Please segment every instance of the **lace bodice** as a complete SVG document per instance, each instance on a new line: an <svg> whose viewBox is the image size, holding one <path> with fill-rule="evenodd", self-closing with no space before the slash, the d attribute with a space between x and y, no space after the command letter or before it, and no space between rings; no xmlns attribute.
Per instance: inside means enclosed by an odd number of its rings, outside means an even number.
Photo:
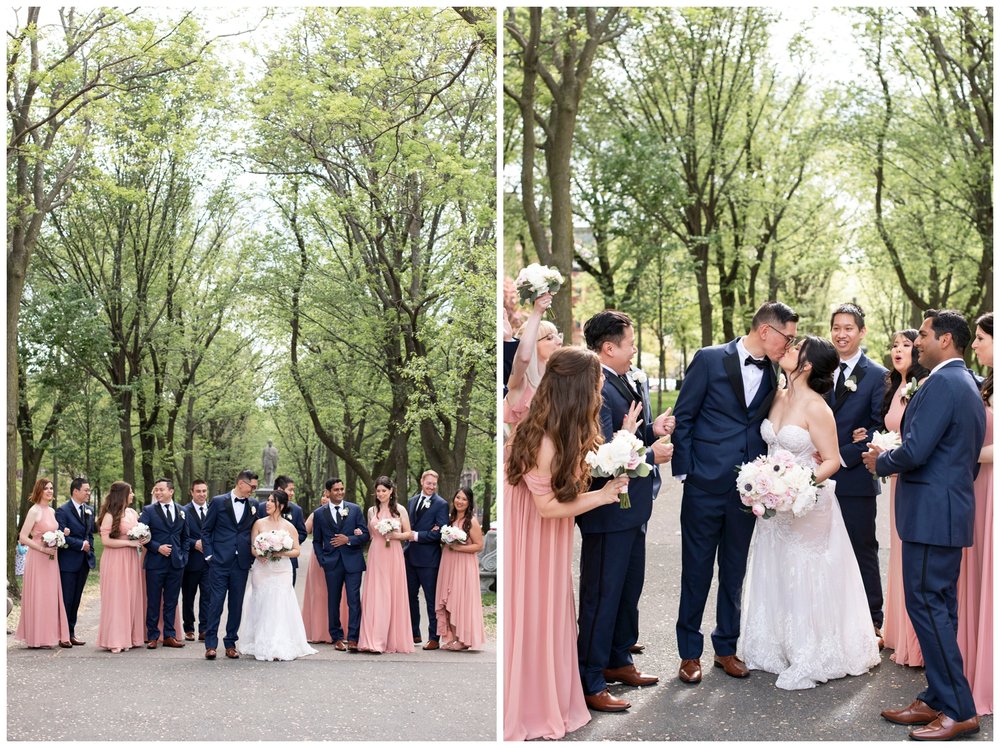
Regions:
<svg viewBox="0 0 1000 748"><path fill-rule="evenodd" d="M787 450L793 455L797 464L813 469L817 466L814 457L816 449L811 440L808 430L796 425L789 424L784 426L776 433L769 419L765 419L761 426L761 434L768 446L768 455L772 454L779 449Z"/></svg>

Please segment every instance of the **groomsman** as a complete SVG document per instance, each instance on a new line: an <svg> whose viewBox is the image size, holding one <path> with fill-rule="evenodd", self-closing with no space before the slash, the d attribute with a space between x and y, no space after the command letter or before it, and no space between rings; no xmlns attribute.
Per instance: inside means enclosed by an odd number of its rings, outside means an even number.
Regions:
<svg viewBox="0 0 1000 748"><path fill-rule="evenodd" d="M336 650L357 652L360 632L361 608L360 594L362 575L366 568L363 549L371 538L363 512L358 505L344 500L344 483L337 477L327 481L330 501L316 510L313 516L314 553L326 579L328 603L328 623L332 641ZM349 614L347 632L343 632L340 611L341 595L346 589Z"/></svg>
<svg viewBox="0 0 1000 748"><path fill-rule="evenodd" d="M964 547L972 546L975 515L974 479L978 471L978 458L984 440L986 419L982 398L962 359L972 336L968 323L960 313L950 310L928 310L914 345L921 363L931 374L909 401L901 426L902 446L885 452L872 444L863 457L864 465L883 478L897 473L895 523L902 546L903 585L906 608L923 653L928 686L907 708L882 710L882 717L893 723L915 726L909 737L922 740L947 740L979 731L979 721L957 642L957 583Z"/></svg>
<svg viewBox="0 0 1000 748"><path fill-rule="evenodd" d="M71 482L70 489L71 501L63 504L54 512L59 527L70 531L66 535L67 546L57 554L61 580L62 591L68 622L71 645L81 646L86 643L75 636L75 628L82 595L90 570L97 566L93 546L94 518L89 503L91 492L89 481L85 478L77 477Z"/></svg>
<svg viewBox="0 0 1000 748"><path fill-rule="evenodd" d="M658 677L639 672L633 663L631 651L638 639L638 605L644 583L645 561L645 526L651 515L652 502L660 487L657 465L669 461L674 447L657 439L673 431L672 421L666 412L650 424L648 385L638 386L631 376L631 362L636 353L633 324L628 316L618 311L603 311L586 321L584 330L587 346L600 356L604 377L600 417L604 440L610 441L614 433L621 429L626 416L639 405L643 421L635 435L647 445L646 461L654 467L647 478L630 478L628 491L632 508L622 510L616 503L577 516L582 536L580 571L578 658L582 683L588 708L599 711L621 711L630 707L630 702L611 696L607 688L608 682L621 682L635 687L658 683ZM604 481L594 481L592 488L599 488Z"/></svg>
<svg viewBox="0 0 1000 748"><path fill-rule="evenodd" d="M774 365L794 342L799 315L782 302L766 302L754 313L749 334L725 344L700 349L690 361L675 408L673 475L684 483L681 511L682 564L680 601L676 628L681 661L678 676L683 683L696 684L702 680L701 657L703 651L702 618L718 559L717 625L713 633L714 664L732 677L748 677L749 669L735 656L741 621L741 594L755 517L744 511L737 491L735 467L767 452L760 428L776 392L777 378Z"/></svg>
<svg viewBox="0 0 1000 748"><path fill-rule="evenodd" d="M202 530L202 537L206 560L209 564L210 605L205 640L205 659L216 659L218 644L218 632L223 604L229 604L224 642L226 658L239 659L239 654L236 648L247 580L254 558L251 551L251 529L259 514L257 501L253 498L259 484L258 474L250 470L243 470L237 477L236 486L228 493L213 497Z"/></svg>
<svg viewBox="0 0 1000 748"><path fill-rule="evenodd" d="M158 620L162 608L163 620L163 641L165 647L178 648L185 646L183 642L178 640L175 628L176 609L188 555L188 540L187 523L182 509L172 501L174 492L172 481L160 477L154 484L153 491L154 502L145 507L139 520L150 528L150 539L144 561L144 569L146 584L146 609L147 649L156 649L160 635Z"/></svg>
<svg viewBox="0 0 1000 748"><path fill-rule="evenodd" d="M882 428L881 406L884 398L886 369L866 356L860 348L866 334L864 311L859 306L847 303L837 307L831 315L831 339L840 357L840 367L835 377L835 386L827 397L835 417L842 468L832 477L836 484L836 494L844 521L861 573L875 632L882 649L883 599L876 533L876 499L880 491L879 483L862 463L862 455L867 449L864 442L853 442L854 429L863 428L868 431L868 442L874 432Z"/></svg>
<svg viewBox="0 0 1000 748"><path fill-rule="evenodd" d="M415 644L421 642L419 599L419 590L423 589L429 621L428 640L422 649L433 650L439 649L439 639L435 610L436 585L441 556L441 528L448 523L449 503L436 493L438 474L432 470L426 470L421 477L421 492L410 498L408 504L412 538L404 548L404 552L413 640Z"/></svg>
<svg viewBox="0 0 1000 748"><path fill-rule="evenodd" d="M198 617L198 640L204 641L208 613L210 592L208 584L208 565L205 559L202 537L202 530L207 514L208 485L204 480L196 479L190 489L191 502L183 508L187 525L188 537L188 560L184 570L182 582L182 618L186 641L193 641L195 637L194 599L197 593L199 605Z"/></svg>
<svg viewBox="0 0 1000 748"><path fill-rule="evenodd" d="M282 513L283 518L290 522L297 531L300 544L305 541L308 534L306 529L303 509L293 502L295 490L295 482L290 478L280 474L275 480L273 490L283 490L287 495L289 500L286 511ZM294 588L296 580L298 564L298 558L291 558L291 564L293 572L292 580Z"/></svg>

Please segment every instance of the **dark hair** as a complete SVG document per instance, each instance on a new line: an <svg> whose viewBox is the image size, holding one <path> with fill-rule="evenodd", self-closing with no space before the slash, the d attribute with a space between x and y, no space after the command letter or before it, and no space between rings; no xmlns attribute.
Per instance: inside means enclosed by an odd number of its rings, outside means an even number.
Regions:
<svg viewBox="0 0 1000 748"><path fill-rule="evenodd" d="M251 470L247 469L240 472L237 476L236 480L238 481L242 480L248 483L253 480L259 480L258 474Z"/></svg>
<svg viewBox="0 0 1000 748"><path fill-rule="evenodd" d="M168 488L173 489L174 487L172 481L166 478L161 477L154 480L154 486L160 483L166 483Z"/></svg>
<svg viewBox="0 0 1000 748"><path fill-rule="evenodd" d="M284 475L280 475L275 478L273 489L276 490L282 490L286 488L290 483L294 485L294 481L289 477Z"/></svg>
<svg viewBox="0 0 1000 748"><path fill-rule="evenodd" d="M37 480L33 487L29 501L33 504L37 504L41 499L43 493L44 493L46 486L50 485L54 485L52 480L42 478Z"/></svg>
<svg viewBox="0 0 1000 748"><path fill-rule="evenodd" d="M194 479L191 484L191 489L200 484L208 485L206 481L202 479L198 478L199 479Z"/></svg>
<svg viewBox="0 0 1000 748"><path fill-rule="evenodd" d="M891 406L893 396L898 389L904 377L890 365L885 377L886 387L881 408L881 414L883 419ZM911 348L911 364L906 373L906 379L909 381L915 379L919 381L929 375L929 371L918 360L915 348ZM913 342L917 339L918 331L911 328L893 332L891 340L894 345L896 337L904 337Z"/></svg>
<svg viewBox="0 0 1000 748"><path fill-rule="evenodd" d="M830 320L830 326L833 326L835 317L840 314L844 314L851 315L854 319L856 324L859 329L865 329L865 312L860 306L852 303L846 303L839 306L832 312Z"/></svg>
<svg viewBox="0 0 1000 748"><path fill-rule="evenodd" d="M783 303L775 301L769 301L762 304L755 313L751 321L751 329L754 330L765 324L785 325L789 323L799 321L799 316L790 307Z"/></svg>
<svg viewBox="0 0 1000 748"><path fill-rule="evenodd" d="M807 363L813 364L807 379L807 386L815 392L821 395L828 393L833 387L833 373L838 369L839 357L832 343L825 339L814 336L807 336L800 345L797 367L796 371L801 371Z"/></svg>
<svg viewBox="0 0 1000 748"><path fill-rule="evenodd" d="M609 341L615 344L620 344L625 334L626 328L633 326L632 320L626 313L610 310L606 310L596 314L587 321L584 326L584 334L587 347L594 352L599 352L604 343Z"/></svg>
<svg viewBox="0 0 1000 748"><path fill-rule="evenodd" d="M989 404L993 394L993 367L990 367L990 371L984 380L980 388L981 393L985 403ZM975 322L976 326L982 329L988 335L993 338L993 313L989 312L979 317Z"/></svg>
<svg viewBox="0 0 1000 748"><path fill-rule="evenodd" d="M951 334L953 343L959 353L963 354L971 341L972 335L968 322L962 314L956 310L942 310L930 309L924 312L924 319L932 319L931 327L938 338L944 334Z"/></svg>
<svg viewBox="0 0 1000 748"><path fill-rule="evenodd" d="M392 516L400 517L397 504L395 485L391 479L387 476L383 475L378 477L375 482L376 487L381 486L388 488L391 492L388 503L388 507ZM376 515L378 511L378 501L376 497L375 503Z"/></svg>
<svg viewBox="0 0 1000 748"><path fill-rule="evenodd" d="M270 498L279 508L279 515L283 514L287 508L289 499L287 494L283 490L277 489L271 493Z"/></svg>
<svg viewBox="0 0 1000 748"><path fill-rule="evenodd" d="M112 518L112 526L109 534L110 538L118 538L120 533L120 523L128 503L128 498L132 490L131 485L123 481L116 481L111 485L98 514L97 523L99 527L105 514L110 514Z"/></svg>
<svg viewBox="0 0 1000 748"><path fill-rule="evenodd" d="M330 491L335 484L339 483L343 484L344 482L343 480L337 477L332 477L325 482L325 490Z"/></svg>
<svg viewBox="0 0 1000 748"><path fill-rule="evenodd" d="M89 485L89 481L86 477L80 476L75 478L71 481L70 488L70 492L71 494L76 491L81 489L85 485Z"/></svg>
<svg viewBox="0 0 1000 748"><path fill-rule="evenodd" d="M473 493L471 487L463 487L458 489L452 499L449 518L449 522L453 527L457 517L457 511L454 505L454 501L460 493L464 494L469 502L465 512L462 529L468 537L471 531L472 521L475 506Z"/></svg>

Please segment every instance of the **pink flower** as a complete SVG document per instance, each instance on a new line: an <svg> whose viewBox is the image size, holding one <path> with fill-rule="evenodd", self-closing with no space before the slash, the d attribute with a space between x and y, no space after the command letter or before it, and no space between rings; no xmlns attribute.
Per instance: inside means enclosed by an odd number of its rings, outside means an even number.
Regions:
<svg viewBox="0 0 1000 748"><path fill-rule="evenodd" d="M759 503L755 503L752 507L752 511L755 516L760 517L764 515L765 509L763 505Z"/></svg>

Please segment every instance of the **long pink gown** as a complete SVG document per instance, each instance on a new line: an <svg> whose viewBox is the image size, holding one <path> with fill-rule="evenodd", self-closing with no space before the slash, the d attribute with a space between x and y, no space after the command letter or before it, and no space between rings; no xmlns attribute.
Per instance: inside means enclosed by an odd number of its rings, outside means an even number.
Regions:
<svg viewBox="0 0 1000 748"><path fill-rule="evenodd" d="M889 521L891 537L884 622L882 633L885 646L895 651L889 658L900 665L922 667L924 663L919 643L905 607L902 577L901 542L896 531L894 498L897 479L895 475L890 478L889 488L890 496L890 516ZM900 433L901 421L906 406L899 401L906 387L902 383L894 396L884 419L885 428Z"/></svg>
<svg viewBox="0 0 1000 748"><path fill-rule="evenodd" d="M144 645L145 629L145 588L140 557L135 547L110 547L105 544L100 563L100 617L96 643L98 647L109 649L138 647ZM126 538L128 531L138 523L138 514L132 508L126 508L119 527L119 538ZM110 531L101 530L102 540L107 543Z"/></svg>
<svg viewBox="0 0 1000 748"><path fill-rule="evenodd" d="M15 634L15 640L24 642L28 647L41 647L56 646L61 642L69 642L70 636L62 593L58 559L29 547L23 580L21 615ZM43 533L59 529L54 510L50 507L41 507L41 515L28 533L40 543Z"/></svg>
<svg viewBox="0 0 1000 748"><path fill-rule="evenodd" d="M302 616L305 628L308 643L332 643L328 622L328 595L325 574L314 553L310 554L303 595ZM345 638L348 634L348 625L349 613L345 594L342 590L340 611L342 628Z"/></svg>
<svg viewBox="0 0 1000 748"><path fill-rule="evenodd" d="M572 580L574 522L572 518L544 519L539 515L531 494L551 493L550 483L529 472L518 486L511 486L504 480L504 527L505 535L503 588L504 632L504 740L526 740L540 737L558 739L588 723L591 717L586 705L578 667L576 619Z"/></svg>
<svg viewBox="0 0 1000 748"><path fill-rule="evenodd" d="M451 626L455 627L457 637L461 644L473 649L481 648L485 640L477 554L454 551L443 548L437 581L435 609L438 633L444 636Z"/></svg>
<svg viewBox="0 0 1000 748"><path fill-rule="evenodd" d="M958 642L963 658L964 672L972 690L978 715L992 714L993 692L993 565L992 549L993 529L993 463L981 463L975 486L976 509L973 546L964 549L958 584ZM988 406L985 445L993 444L993 409Z"/></svg>
<svg viewBox="0 0 1000 748"><path fill-rule="evenodd" d="M383 537L375 528L379 519L392 517L386 509L369 521L369 529L372 539L368 550L367 569L364 594L362 600L362 618L359 642L359 649L363 651L390 653L410 653L414 651L413 637L410 619L406 573L401 541L391 540L388 548Z"/></svg>

